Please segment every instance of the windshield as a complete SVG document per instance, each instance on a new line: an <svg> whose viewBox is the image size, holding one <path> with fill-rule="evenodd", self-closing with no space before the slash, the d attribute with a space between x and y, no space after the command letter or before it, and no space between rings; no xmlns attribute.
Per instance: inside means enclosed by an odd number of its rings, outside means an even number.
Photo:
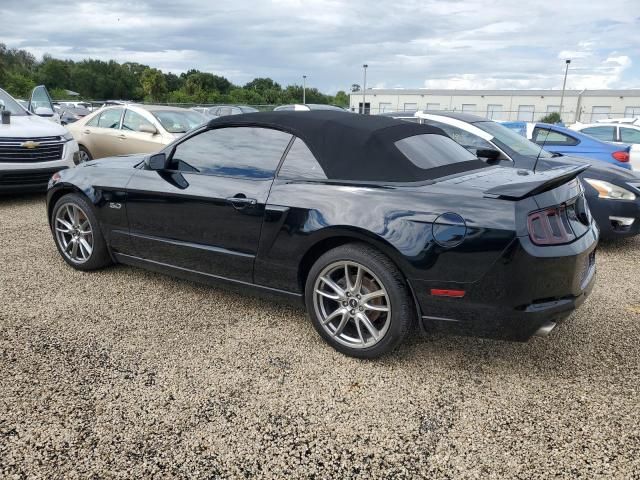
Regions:
<svg viewBox="0 0 640 480"><path fill-rule="evenodd" d="M238 108L244 113L250 113L259 112L259 110L255 108L247 106L239 106Z"/></svg>
<svg viewBox="0 0 640 480"><path fill-rule="evenodd" d="M343 108L331 105L323 104L306 104L309 109L312 110L329 110L340 111L344 111L344 109Z"/></svg>
<svg viewBox="0 0 640 480"><path fill-rule="evenodd" d="M197 112L192 111L166 110L151 111L154 116L161 124L166 131L170 133L184 133L191 129L201 125L207 121L205 117Z"/></svg>
<svg viewBox="0 0 640 480"><path fill-rule="evenodd" d="M24 108L21 107L15 99L14 99L7 93L4 90L0 89L0 110L5 110L9 111L13 115L17 115L24 116L28 115Z"/></svg>
<svg viewBox="0 0 640 480"><path fill-rule="evenodd" d="M490 134L494 137L493 140L502 150L510 150L518 154L529 157L539 158L551 158L554 156L539 146L512 130L496 122L488 121L474 122L473 125Z"/></svg>

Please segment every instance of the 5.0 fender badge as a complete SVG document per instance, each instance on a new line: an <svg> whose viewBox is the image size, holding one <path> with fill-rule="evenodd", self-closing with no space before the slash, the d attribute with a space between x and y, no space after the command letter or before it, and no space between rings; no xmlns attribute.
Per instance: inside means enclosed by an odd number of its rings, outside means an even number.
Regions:
<svg viewBox="0 0 640 480"><path fill-rule="evenodd" d="M116 209L121 209L121 203L114 202L110 202L109 204L109 208Z"/></svg>

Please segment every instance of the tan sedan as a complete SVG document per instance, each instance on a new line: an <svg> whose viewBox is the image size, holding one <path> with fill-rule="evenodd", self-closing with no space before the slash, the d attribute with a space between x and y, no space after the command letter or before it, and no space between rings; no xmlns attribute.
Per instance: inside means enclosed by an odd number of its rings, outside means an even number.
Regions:
<svg viewBox="0 0 640 480"><path fill-rule="evenodd" d="M148 105L128 104L129 105L114 106L101 109L68 126L68 128L79 145L81 161L85 161L117 155L140 153L155 153L189 130L208 121L203 115L193 111L176 107Z"/></svg>

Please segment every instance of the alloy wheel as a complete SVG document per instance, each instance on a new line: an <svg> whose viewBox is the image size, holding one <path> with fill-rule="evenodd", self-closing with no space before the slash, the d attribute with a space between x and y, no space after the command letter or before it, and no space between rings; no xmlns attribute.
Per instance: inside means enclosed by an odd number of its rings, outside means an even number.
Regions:
<svg viewBox="0 0 640 480"><path fill-rule="evenodd" d="M91 161L91 159L89 155L85 150L81 149L80 148L79 154L80 162L84 163L85 162Z"/></svg>
<svg viewBox="0 0 640 480"><path fill-rule="evenodd" d="M89 260L93 251L94 243L94 238L92 228L86 213L77 205L71 203L67 203L60 206L56 212L54 223L54 227L57 240L61 250L68 259L77 264L82 264Z"/></svg>
<svg viewBox="0 0 640 480"><path fill-rule="evenodd" d="M350 261L338 261L326 266L318 276L315 282L313 296L314 308L323 329L338 342L348 347L361 349L370 347L381 341L389 328L391 317L391 304L386 288L373 272L361 264Z"/></svg>

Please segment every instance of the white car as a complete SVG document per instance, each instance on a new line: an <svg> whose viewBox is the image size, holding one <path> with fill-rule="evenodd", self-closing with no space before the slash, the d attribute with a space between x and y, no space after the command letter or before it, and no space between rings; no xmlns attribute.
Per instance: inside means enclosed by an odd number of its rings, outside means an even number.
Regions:
<svg viewBox="0 0 640 480"><path fill-rule="evenodd" d="M588 124L577 123L569 127L569 128L591 136L600 140L607 142L627 145L631 145L630 156L630 163L633 170L640 171L640 126L629 122L616 121L604 122L600 122Z"/></svg>
<svg viewBox="0 0 640 480"><path fill-rule="evenodd" d="M282 105L275 108L274 107L274 111L303 111L322 110L326 110L345 111L345 109L337 106L325 104L291 104L289 105Z"/></svg>
<svg viewBox="0 0 640 480"><path fill-rule="evenodd" d="M48 96L44 87L36 87L29 103L33 108L35 114L25 109L4 90L0 89L0 111L2 118L0 125L0 193L33 190L45 190L51 176L57 171L75 166L79 161L78 145L66 128L40 116L52 118L53 110L37 102L43 92Z"/></svg>

